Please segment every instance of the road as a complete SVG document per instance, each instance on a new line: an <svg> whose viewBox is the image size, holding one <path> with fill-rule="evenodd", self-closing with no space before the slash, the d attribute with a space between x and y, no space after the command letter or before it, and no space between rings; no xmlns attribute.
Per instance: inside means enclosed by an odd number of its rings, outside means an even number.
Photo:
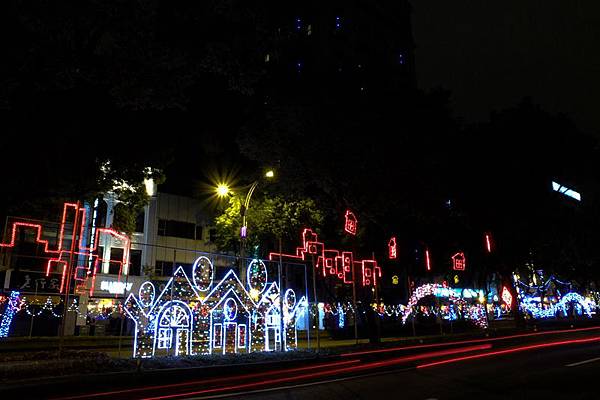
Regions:
<svg viewBox="0 0 600 400"><path fill-rule="evenodd" d="M595 399L598 385L594 378L600 370L600 327L519 334L501 337L464 340L443 343L393 347L352 352L304 363L295 362L277 366L259 365L245 370L229 368L226 372L199 370L192 375L183 376L184 370L142 375L129 382L118 382L117 375L110 381L99 381L94 385L56 385L46 388L43 398L62 399L136 399L155 400L217 398L250 399L300 399L315 400L396 398L401 399L462 399L472 398L499 399Z"/></svg>
<svg viewBox="0 0 600 400"><path fill-rule="evenodd" d="M465 361L419 369L409 368L339 381L335 381L303 387L295 387L274 391L226 397L237 400L308 400L389 399L416 400L435 399L444 400L461 399L528 399L600 399L600 357L600 342L589 344L551 348Z"/></svg>

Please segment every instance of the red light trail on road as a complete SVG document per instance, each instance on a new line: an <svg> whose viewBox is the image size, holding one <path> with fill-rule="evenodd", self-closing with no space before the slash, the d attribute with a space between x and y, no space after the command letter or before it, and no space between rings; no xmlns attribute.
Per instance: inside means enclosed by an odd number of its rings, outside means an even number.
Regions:
<svg viewBox="0 0 600 400"><path fill-rule="evenodd" d="M356 359L355 360L351 360L323 363L309 366L263 372L241 375L222 377L209 379L190 381L172 384L163 385L147 386L138 388L96 393L65 397L55 398L52 400L62 400L79 399L95 397L109 396L126 393L142 392L152 390L164 389L188 386L200 384L207 384L231 381L233 379L248 379L286 373L300 372L310 370L315 370L324 368L346 366L360 362L360 360Z"/></svg>
<svg viewBox="0 0 600 400"><path fill-rule="evenodd" d="M497 341L517 338L539 336L554 334L580 332L585 331L600 330L600 327L588 327L586 328L580 328L568 330L554 330L543 332L539 332L524 334L519 334L500 337L469 340L441 343L407 346L373 350L345 353L341 354L342 357L351 357L369 354L373 354L390 352L416 349L441 347L455 345L461 345L479 343Z"/></svg>
<svg viewBox="0 0 600 400"><path fill-rule="evenodd" d="M423 364L417 366L417 369L425 368L457 362L482 358L509 354L531 350L566 345L588 343L600 341L600 337L592 337L594 338L582 339L577 339L565 341L561 341L525 346L503 350L496 351L480 354L466 356Z"/></svg>
<svg viewBox="0 0 600 400"><path fill-rule="evenodd" d="M421 354L410 356L401 357L383 361L372 362L360 365L352 366L334 370L327 370L322 372L318 372L255 382L217 388L205 389L199 391L175 394L146 398L143 400L157 400L170 399L200 395L205 395L218 392L225 392L242 389L247 389L277 384L341 374L342 373L349 373L390 366L407 362L430 358L439 357L447 355L483 350L491 348L490 344L480 345Z"/></svg>

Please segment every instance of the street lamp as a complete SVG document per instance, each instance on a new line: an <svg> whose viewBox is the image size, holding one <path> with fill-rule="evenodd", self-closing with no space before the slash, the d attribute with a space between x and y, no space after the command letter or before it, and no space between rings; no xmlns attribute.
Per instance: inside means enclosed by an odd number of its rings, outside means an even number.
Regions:
<svg viewBox="0 0 600 400"><path fill-rule="evenodd" d="M240 250L241 276L244 284L245 283L246 275L244 259L245 257L245 243L247 236L247 221L246 214L253 194L261 179L258 179L252 183L247 193L244 201L240 207L240 213L242 218L242 222L240 230ZM232 194L232 191L226 183L219 183L215 188L215 192L219 198L223 198ZM275 172L271 169L265 171L264 177L270 179L274 178Z"/></svg>
<svg viewBox="0 0 600 400"><path fill-rule="evenodd" d="M260 181L260 179L258 179L252 183L244 201L240 208L240 211L242 219L242 225L240 229L240 238L241 242L240 251L241 265L242 263L241 274L243 281L246 275L244 257L245 259L245 244L247 236L247 221L246 216L250 201L254 192ZM264 177L270 179L274 178L275 174L273 170L266 170Z"/></svg>
<svg viewBox="0 0 600 400"><path fill-rule="evenodd" d="M218 197L223 197L227 196L230 192L230 190L227 184L223 183L220 183L215 189L215 191Z"/></svg>

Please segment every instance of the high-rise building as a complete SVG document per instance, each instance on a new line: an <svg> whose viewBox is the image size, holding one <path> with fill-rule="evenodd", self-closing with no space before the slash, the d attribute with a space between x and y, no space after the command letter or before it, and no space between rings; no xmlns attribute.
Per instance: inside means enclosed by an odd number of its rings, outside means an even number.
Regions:
<svg viewBox="0 0 600 400"><path fill-rule="evenodd" d="M411 8L407 0L392 1L338 0L325 2L309 0L307 1L275 2L268 8L267 27L274 33L272 43L266 43L264 59L267 70L264 86L266 101L323 102L355 101L362 96L375 96L415 86L414 57L414 44L411 25Z"/></svg>

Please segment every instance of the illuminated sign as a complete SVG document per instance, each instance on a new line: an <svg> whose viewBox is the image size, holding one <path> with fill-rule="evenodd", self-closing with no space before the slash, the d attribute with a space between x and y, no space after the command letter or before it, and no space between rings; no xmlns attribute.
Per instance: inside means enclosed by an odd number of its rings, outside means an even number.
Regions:
<svg viewBox="0 0 600 400"><path fill-rule="evenodd" d="M125 290L130 291L132 287L133 283L132 282L124 283L126 282L108 281L104 280L100 282L100 289L108 292L112 294L124 294Z"/></svg>
<svg viewBox="0 0 600 400"><path fill-rule="evenodd" d="M553 190L564 195L572 198L578 201L581 201L581 197L580 193L561 185L560 184L553 181L552 182L552 186Z"/></svg>

